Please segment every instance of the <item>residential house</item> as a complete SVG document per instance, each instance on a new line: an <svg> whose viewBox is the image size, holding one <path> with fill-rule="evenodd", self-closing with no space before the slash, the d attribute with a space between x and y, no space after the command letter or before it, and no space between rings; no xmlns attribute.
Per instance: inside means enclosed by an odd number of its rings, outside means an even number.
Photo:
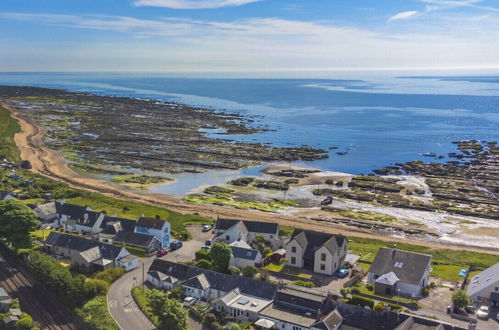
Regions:
<svg viewBox="0 0 499 330"><path fill-rule="evenodd" d="M106 215L103 220L100 227L100 231L98 237L99 241L105 243L112 244L117 233L123 231L133 233L135 229L137 221L133 220L115 217L108 216Z"/></svg>
<svg viewBox="0 0 499 330"><path fill-rule="evenodd" d="M46 247L51 254L70 259L73 266L78 268L82 271L91 272L97 270L101 270L113 267L124 267L127 272L138 267L138 258L132 255L123 247L107 244L77 236L55 232L51 232L45 242Z"/></svg>
<svg viewBox="0 0 499 330"><path fill-rule="evenodd" d="M151 236L146 234L124 231L118 231L113 240L114 244L125 244L142 249L144 249L147 253L151 253L160 249L161 249L161 243L156 236Z"/></svg>
<svg viewBox="0 0 499 330"><path fill-rule="evenodd" d="M382 294L409 296L414 298L421 297L422 289L428 285L431 262L431 256L424 254L406 251L390 248L381 248L378 252L368 272L368 283L373 284L375 292Z"/></svg>
<svg viewBox="0 0 499 330"><path fill-rule="evenodd" d="M63 199L60 203L54 201L36 205L33 209L39 219L46 225L53 225L60 227L70 225L73 230L81 229L78 232L87 231L98 232L99 231L97 224L100 226L101 219L94 218L94 214L86 214L92 211L90 207L71 204L67 204ZM92 227L87 226L89 221L92 221Z"/></svg>
<svg viewBox="0 0 499 330"><path fill-rule="evenodd" d="M277 223L264 222L229 219L218 218L214 228L216 236L214 240L221 240L229 244L238 240L243 240L249 243L253 241L256 235L261 235L268 241L271 243L272 247L278 247L282 244L279 238L279 227Z"/></svg>
<svg viewBox="0 0 499 330"><path fill-rule="evenodd" d="M274 322L276 329L291 330L300 330L311 329L315 330L332 329L339 329L343 321L343 319L339 312L335 309L332 299L328 297L327 292L290 285L278 290L272 303L270 304L259 313L259 317Z"/></svg>
<svg viewBox="0 0 499 330"><path fill-rule="evenodd" d="M56 225L59 218L59 214L56 203L55 201L45 203L41 204L37 204L33 209L33 210L36 214L38 219L45 225Z"/></svg>
<svg viewBox="0 0 499 330"><path fill-rule="evenodd" d="M165 287L169 286L169 282L175 281L178 285L182 285L184 290L184 294L189 296L210 302L225 295L230 291L238 288L241 294L243 294L268 300L272 300L274 294L278 286L273 284L244 277L224 274L211 271L192 266L172 262L160 259L155 259L149 269L148 274L148 281L158 287ZM172 277L165 283L158 282L156 276L153 272L160 272L162 277L164 275Z"/></svg>
<svg viewBox="0 0 499 330"><path fill-rule="evenodd" d="M228 292L223 296L214 300L212 303L212 308L217 311L224 314L225 318L235 321L240 322L248 321L251 322L257 321L259 318L258 314L273 301L270 300L252 296L243 293L237 288Z"/></svg>
<svg viewBox="0 0 499 330"><path fill-rule="evenodd" d="M82 212L83 213L73 215L72 217L65 222L65 226L67 230L73 230L79 233L86 233L84 232L96 234L100 231L101 224L105 216L105 214L87 210Z"/></svg>
<svg viewBox="0 0 499 330"><path fill-rule="evenodd" d="M477 305L488 305L496 307L499 307L499 263L496 264L486 269L480 273L472 277L469 282L467 289L467 293L473 303Z"/></svg>
<svg viewBox="0 0 499 330"><path fill-rule="evenodd" d="M4 313L9 310L10 306L11 306L12 300L8 293L6 292L4 288L0 287L0 313Z"/></svg>
<svg viewBox="0 0 499 330"><path fill-rule="evenodd" d="M166 220L151 218L144 217L140 217L137 221L135 229L135 232L157 237L160 242L162 248L168 248L170 243L170 224Z"/></svg>
<svg viewBox="0 0 499 330"><path fill-rule="evenodd" d="M0 191L0 201L11 199L16 199L16 195L15 195L12 193L5 191Z"/></svg>
<svg viewBox="0 0 499 330"><path fill-rule="evenodd" d="M312 231L299 229L295 229L289 241L285 245L287 261L288 265L301 268L305 268L320 274L333 275L342 265L345 259L347 252L347 240L345 236Z"/></svg>
<svg viewBox="0 0 499 330"><path fill-rule="evenodd" d="M247 265L253 266L260 265L263 259L261 253L257 250L249 248L238 247L236 246L231 246L231 251L232 251L231 255L230 264L231 266L235 266L241 269Z"/></svg>

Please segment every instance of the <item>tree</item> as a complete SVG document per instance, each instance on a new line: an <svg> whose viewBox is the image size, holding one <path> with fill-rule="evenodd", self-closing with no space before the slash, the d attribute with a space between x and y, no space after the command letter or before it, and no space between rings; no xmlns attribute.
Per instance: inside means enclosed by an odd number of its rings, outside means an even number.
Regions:
<svg viewBox="0 0 499 330"><path fill-rule="evenodd" d="M229 269L229 270L232 276L233 275L239 275L241 271L238 267L234 266L230 266Z"/></svg>
<svg viewBox="0 0 499 330"><path fill-rule="evenodd" d="M27 206L20 201L15 199L7 199L9 200L0 201L0 236L3 237L16 249L30 247L31 243L30 232L36 229L40 223L36 218L36 214Z"/></svg>
<svg viewBox="0 0 499 330"><path fill-rule="evenodd" d="M252 244L255 248L259 250L262 255L266 255L264 253L264 250L265 248L270 246L271 244L264 236L257 234L254 239L253 238Z"/></svg>
<svg viewBox="0 0 499 330"><path fill-rule="evenodd" d="M204 259L200 259L196 264L197 267L208 270L211 269L212 264L211 263L209 260Z"/></svg>
<svg viewBox="0 0 499 330"><path fill-rule="evenodd" d="M179 302L173 299L169 298L167 294L157 289L154 289L147 292L147 301L152 313L158 317L158 329L163 330L183 330L187 329L187 319L188 313Z"/></svg>
<svg viewBox="0 0 499 330"><path fill-rule="evenodd" d="M242 268L242 272L243 276L247 277L252 278L258 273L258 269L254 266L250 265L247 265Z"/></svg>
<svg viewBox="0 0 499 330"><path fill-rule="evenodd" d="M452 295L452 302L455 307L459 309L461 309L470 304L470 300L465 291L463 290L456 290Z"/></svg>
<svg viewBox="0 0 499 330"><path fill-rule="evenodd" d="M231 250L230 246L225 243L221 242L215 242L212 247L210 251L210 255L212 262L212 269L217 272L226 273L228 270L229 265L231 256Z"/></svg>

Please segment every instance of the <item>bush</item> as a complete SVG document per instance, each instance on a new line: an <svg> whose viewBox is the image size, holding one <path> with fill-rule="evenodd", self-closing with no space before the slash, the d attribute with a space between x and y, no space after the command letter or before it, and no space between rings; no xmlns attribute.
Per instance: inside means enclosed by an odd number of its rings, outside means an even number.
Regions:
<svg viewBox="0 0 499 330"><path fill-rule="evenodd" d="M365 306L367 306L371 308L371 309L374 308L374 300L372 299L359 296L353 295L351 301L352 304L364 307Z"/></svg>
<svg viewBox="0 0 499 330"><path fill-rule="evenodd" d="M252 278L258 273L258 269L254 266L250 265L247 265L243 267L242 271L242 275L246 277Z"/></svg>
<svg viewBox="0 0 499 330"><path fill-rule="evenodd" d="M229 270L232 275L240 275L241 270L237 267L235 266L231 266L230 265Z"/></svg>
<svg viewBox="0 0 499 330"><path fill-rule="evenodd" d="M218 321L216 315L212 313L207 313L204 318L203 320L203 324L209 327L211 327L212 324L217 322Z"/></svg>
<svg viewBox="0 0 499 330"><path fill-rule="evenodd" d="M426 287L422 289L422 294L425 298L426 297L429 295L429 291L430 291L429 287Z"/></svg>
<svg viewBox="0 0 499 330"><path fill-rule="evenodd" d="M103 280L97 279L88 279L86 282L87 288L88 286L89 295L94 296L102 295L106 295L108 291L109 287L109 283Z"/></svg>
<svg viewBox="0 0 499 330"><path fill-rule="evenodd" d="M16 329L21 330L31 330L33 326L33 321L32 317L28 314L24 313L23 312L19 321L18 321L16 325Z"/></svg>
<svg viewBox="0 0 499 330"><path fill-rule="evenodd" d="M279 260L279 264L282 264L280 265L285 264L287 263L287 259L286 258L282 258Z"/></svg>
<svg viewBox="0 0 499 330"><path fill-rule="evenodd" d="M344 297L345 297L350 293L350 289L346 288L341 288L340 290L340 294Z"/></svg>
<svg viewBox="0 0 499 330"><path fill-rule="evenodd" d="M388 303L387 305L390 309L391 311L395 312L399 312L403 309L402 308L400 305L396 304Z"/></svg>
<svg viewBox="0 0 499 330"><path fill-rule="evenodd" d="M297 281L293 281L292 284L308 288L312 288L316 286L313 282L309 281L295 280Z"/></svg>
<svg viewBox="0 0 499 330"><path fill-rule="evenodd" d="M196 266L200 268L208 270L211 269L212 264L211 263L209 260L203 259L201 259L197 261Z"/></svg>
<svg viewBox="0 0 499 330"><path fill-rule="evenodd" d="M366 287L368 290L372 292L374 289L374 288L373 284L367 284Z"/></svg>
<svg viewBox="0 0 499 330"><path fill-rule="evenodd" d="M353 294L356 294L360 292L358 288L352 288L350 292Z"/></svg>
<svg viewBox="0 0 499 330"><path fill-rule="evenodd" d="M385 305L383 304L385 303L379 302L375 304L373 310L374 308L374 310L379 312L383 310Z"/></svg>
<svg viewBox="0 0 499 330"><path fill-rule="evenodd" d="M196 260L202 260L200 259L210 260L211 262L210 252L206 250L202 249L199 250L195 252L195 256Z"/></svg>
<svg viewBox="0 0 499 330"><path fill-rule="evenodd" d="M124 268L118 267L120 268L110 268L100 272L95 275L94 278L98 280L102 280L108 283L109 284L111 284L122 276L123 276L125 272Z"/></svg>
<svg viewBox="0 0 499 330"><path fill-rule="evenodd" d="M185 241L189 240L189 234L188 232L184 230L185 231L182 231L179 233L180 237L179 235L180 240Z"/></svg>
<svg viewBox="0 0 499 330"><path fill-rule="evenodd" d="M429 285L429 288L432 289L436 288L438 286L433 282L432 281Z"/></svg>

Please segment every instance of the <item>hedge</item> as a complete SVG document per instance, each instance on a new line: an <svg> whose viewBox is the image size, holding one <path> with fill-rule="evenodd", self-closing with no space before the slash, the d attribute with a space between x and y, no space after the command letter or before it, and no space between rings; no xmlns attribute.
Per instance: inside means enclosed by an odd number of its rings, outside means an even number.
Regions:
<svg viewBox="0 0 499 330"><path fill-rule="evenodd" d="M374 306L374 300L369 298L366 298L361 296L353 295L351 301L352 304L357 305L364 307L365 306L369 306L372 310Z"/></svg>

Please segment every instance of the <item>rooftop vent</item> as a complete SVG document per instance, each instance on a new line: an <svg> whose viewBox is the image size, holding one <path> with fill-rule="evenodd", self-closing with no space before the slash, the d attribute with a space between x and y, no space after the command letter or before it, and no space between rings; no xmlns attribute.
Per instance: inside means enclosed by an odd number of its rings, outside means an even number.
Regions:
<svg viewBox="0 0 499 330"><path fill-rule="evenodd" d="M238 300L238 301L237 303L241 305L245 305L249 303L249 300L248 299L244 299L245 298Z"/></svg>
<svg viewBox="0 0 499 330"><path fill-rule="evenodd" d="M394 266L396 268L402 268L404 264L403 262L396 262Z"/></svg>

